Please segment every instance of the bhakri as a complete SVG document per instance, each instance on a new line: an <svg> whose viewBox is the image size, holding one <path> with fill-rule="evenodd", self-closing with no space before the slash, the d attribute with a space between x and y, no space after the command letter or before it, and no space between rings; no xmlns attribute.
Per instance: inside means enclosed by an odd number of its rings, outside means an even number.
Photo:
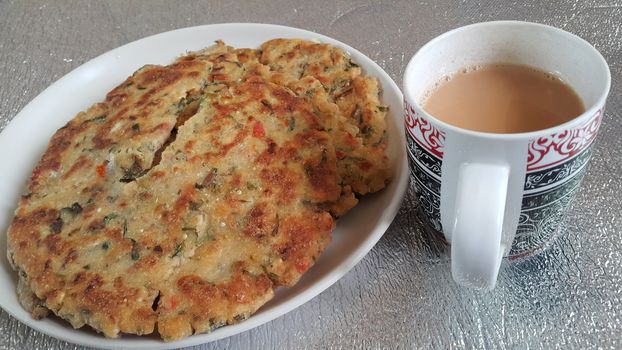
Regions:
<svg viewBox="0 0 622 350"><path fill-rule="evenodd" d="M168 342L246 319L272 297L276 286L292 286L312 266L329 242L336 218L354 207L360 195L382 189L390 176L384 151L386 146L385 108L380 104L377 80L363 76L359 68L338 48L294 39L267 42L257 50L232 48L221 42L205 50L188 53L167 66L146 65L113 90L102 101L81 113L56 132L28 182L28 192L21 198L8 233L8 258L19 274L18 293L22 304L37 318L46 316L48 309L77 328L87 325L111 338L124 334L158 334ZM302 56L293 63L284 56Z"/></svg>

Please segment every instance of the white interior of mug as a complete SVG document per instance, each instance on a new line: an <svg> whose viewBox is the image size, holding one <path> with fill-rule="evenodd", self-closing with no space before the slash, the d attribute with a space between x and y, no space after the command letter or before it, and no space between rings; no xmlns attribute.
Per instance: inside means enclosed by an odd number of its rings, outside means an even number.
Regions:
<svg viewBox="0 0 622 350"><path fill-rule="evenodd" d="M556 28L534 23L511 21L481 23L460 28L446 33L431 41L419 50L407 67L404 80L405 94L421 105L426 93L440 80L466 67L494 63L520 64L530 66L554 74L572 87L583 101L587 111L606 98L610 84L610 76L608 67L603 57L586 41L572 34Z"/></svg>

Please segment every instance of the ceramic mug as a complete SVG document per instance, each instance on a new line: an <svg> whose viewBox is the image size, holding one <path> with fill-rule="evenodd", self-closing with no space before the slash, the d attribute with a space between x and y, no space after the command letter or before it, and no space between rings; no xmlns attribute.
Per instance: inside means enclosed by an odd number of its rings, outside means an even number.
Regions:
<svg viewBox="0 0 622 350"><path fill-rule="evenodd" d="M444 235L451 246L451 267L453 278L460 284L480 289L494 288L502 257L515 258L531 254L543 248L553 238L565 210L577 191L585 171L602 118L611 80L608 66L601 54L587 42L574 35L556 28L540 24L512 21L501 21L473 24L447 32L424 45L410 60L404 75L404 93L405 123L411 171L420 205L432 227ZM587 111L574 119L551 128L525 133L503 134L472 131L448 124L425 112L420 103L426 91L443 78L463 68L488 63L505 63L527 65L554 74L571 86L584 102Z"/></svg>

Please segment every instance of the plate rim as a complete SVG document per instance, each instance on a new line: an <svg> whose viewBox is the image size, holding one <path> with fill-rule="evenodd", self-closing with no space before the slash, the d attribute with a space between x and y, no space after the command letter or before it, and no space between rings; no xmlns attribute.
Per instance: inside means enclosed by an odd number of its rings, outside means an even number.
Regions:
<svg viewBox="0 0 622 350"><path fill-rule="evenodd" d="M398 136L403 147L402 156L395 160L395 172L393 181L397 182L394 196L379 218L367 239L345 259L331 268L328 273L294 297L275 306L268 312L258 316L254 315L241 323L229 325L211 333L196 334L178 341L142 344L144 340L153 340L153 338L111 339L99 334L101 342L96 344L71 337L72 331L81 332L81 329L68 330L69 334L54 334L45 324L31 318L24 318L14 313L0 301L0 307L17 320L27 326L48 336L74 344L109 349L122 347L130 349L169 349L204 344L239 334L269 322L299 307L323 292L343 277L370 252L389 227L401 206L409 182L408 161L405 149L404 123L400 122L401 111L393 111L400 114L393 117L397 122ZM391 85L382 87L384 91L392 90L401 101L403 97L402 92L388 73L374 61L363 53L341 41L328 36L308 30L284 25L250 22L224 22L179 28L150 35L140 38L107 51L81 64L50 84L20 110L5 127L0 134L0 139L4 136L12 133L18 122L64 81L92 66L98 65L102 61L122 50L150 40L165 40L166 36L176 36L193 30L202 31L232 29L243 27L257 27L261 30L271 29L309 37L315 37L322 42L327 42L363 58ZM0 233L3 248L7 239L6 231Z"/></svg>

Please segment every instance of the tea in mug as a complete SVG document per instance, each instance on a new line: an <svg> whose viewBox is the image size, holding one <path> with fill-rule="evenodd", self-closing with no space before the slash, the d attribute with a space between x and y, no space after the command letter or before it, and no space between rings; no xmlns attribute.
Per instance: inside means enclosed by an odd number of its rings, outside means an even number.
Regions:
<svg viewBox="0 0 622 350"><path fill-rule="evenodd" d="M442 80L428 91L422 102L423 109L431 115L449 124L462 128L476 131L494 133L519 133L540 130L562 124L575 118L585 111L583 102L570 86L554 75L528 66L511 64L490 64L481 66L466 68Z"/></svg>

